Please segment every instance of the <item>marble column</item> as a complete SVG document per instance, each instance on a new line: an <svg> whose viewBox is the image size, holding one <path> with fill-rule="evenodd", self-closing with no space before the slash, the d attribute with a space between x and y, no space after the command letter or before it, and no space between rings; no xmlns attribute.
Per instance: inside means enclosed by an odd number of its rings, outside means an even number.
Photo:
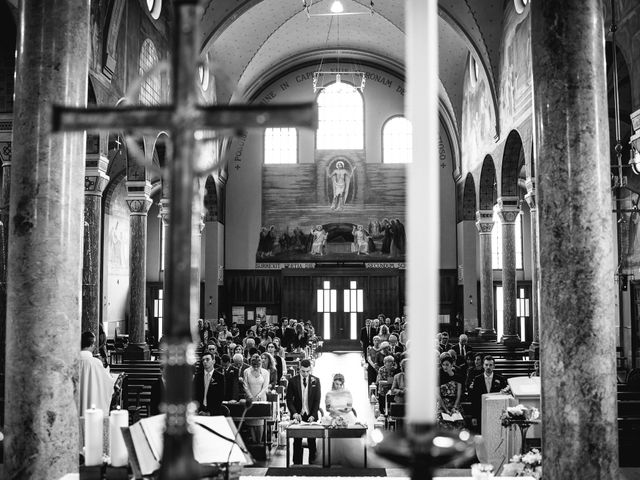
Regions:
<svg viewBox="0 0 640 480"><path fill-rule="evenodd" d="M100 292L101 260L102 216L102 193L109 180L106 172L108 165L108 160L105 156L98 154L87 154L86 159L85 182L84 223L83 289L82 294L82 331L92 331L98 339L99 330L101 297Z"/></svg>
<svg viewBox="0 0 640 480"><path fill-rule="evenodd" d="M520 343L520 338L517 334L517 324L516 301L517 294L516 285L516 260L515 237L515 222L520 211L519 206L519 199L516 197L499 197L497 214L501 220L502 236L502 269L503 315L504 333L500 341L506 345Z"/></svg>
<svg viewBox="0 0 640 480"><path fill-rule="evenodd" d="M540 0L531 3L534 112L538 166L537 185L539 217L540 271L540 322L542 397L542 449L545 478L569 480L619 480L616 390L616 326L614 268L614 239L611 220L610 145L605 64L603 5L601 0Z"/></svg>
<svg viewBox="0 0 640 480"><path fill-rule="evenodd" d="M161 220L161 228L164 229L163 236L165 239L165 248L161 253L164 263L164 268L162 269L163 289L163 316L162 329L158 333L158 341L168 333L168 325L164 320L167 310L167 305L168 297L165 291L164 285L166 285L164 277L167 268L168 256L167 254L168 250L167 245L169 222L170 200L165 197L163 192L163 197L159 203L159 212L158 216Z"/></svg>
<svg viewBox="0 0 640 480"><path fill-rule="evenodd" d="M86 107L89 51L89 0L79 0L72 2L44 2L24 1L19 3L19 33L16 69L14 123L9 222L7 283L6 416L4 450L6 478L32 479L55 478L78 471L78 413L77 409L78 353L80 348L83 214L85 143L85 133L52 133L52 103Z"/></svg>
<svg viewBox="0 0 640 480"><path fill-rule="evenodd" d="M0 352L6 351L6 327L7 297L7 239L8 233L10 185L11 175L11 142L3 144L7 146L7 153L3 155L2 168L2 185L0 195ZM5 391L5 370L6 362L5 355L0 354L0 393ZM4 425L4 409L6 396L2 393L0 405L0 425Z"/></svg>
<svg viewBox="0 0 640 480"><path fill-rule="evenodd" d="M194 179L194 195L192 205L192 220L191 273L191 329L194 341L195 342L199 341L198 322L200 315L201 282L202 246L202 232L204 228L203 197L204 179ZM216 324L211 324L214 329Z"/></svg>
<svg viewBox="0 0 640 480"><path fill-rule="evenodd" d="M531 282L532 286L531 291L531 313L533 329L533 339L530 345L530 356L535 359L539 359L539 256L538 225L538 215L536 199L535 180L530 177L526 182L527 193L524 197L529 207L530 213L531 247Z"/></svg>
<svg viewBox="0 0 640 480"><path fill-rule="evenodd" d="M476 212L476 224L479 234L480 279L481 325L480 336L490 339L496 339L496 333L494 323L493 271L492 266L492 241L491 232L494 226L492 210L480 210Z"/></svg>
<svg viewBox="0 0 640 480"><path fill-rule="evenodd" d="M150 359L150 351L145 339L146 295L146 257L147 235L147 214L151 204L150 194L151 186L148 181L126 181L128 193L126 200L130 210L130 294L128 331L129 335L129 344L125 353L125 359Z"/></svg>

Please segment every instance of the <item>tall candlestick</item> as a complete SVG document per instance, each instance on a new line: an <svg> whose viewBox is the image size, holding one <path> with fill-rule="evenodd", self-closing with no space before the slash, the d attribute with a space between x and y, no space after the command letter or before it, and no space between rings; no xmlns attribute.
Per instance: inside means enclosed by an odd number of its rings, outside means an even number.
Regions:
<svg viewBox="0 0 640 480"><path fill-rule="evenodd" d="M85 419L84 423L85 431L85 466L91 466L102 465L103 445L103 427L104 419L103 410L95 408L95 404L89 409L85 410Z"/></svg>
<svg viewBox="0 0 640 480"><path fill-rule="evenodd" d="M413 128L413 161L408 167L408 218L406 223L408 232L408 270L407 295L409 312L407 332L409 341L407 422L417 424L436 423L437 370L434 348L438 310L439 264L439 190L438 143L439 130L438 101L439 84L438 73L438 25L437 0L408 0L406 13L407 89L405 109Z"/></svg>
<svg viewBox="0 0 640 480"><path fill-rule="evenodd" d="M111 410L109 420L110 428L110 455L111 465L115 467L122 467L127 465L128 461L128 453L125 445L123 436L121 431L121 427L128 427L129 418L127 410L122 410L118 408L117 410Z"/></svg>

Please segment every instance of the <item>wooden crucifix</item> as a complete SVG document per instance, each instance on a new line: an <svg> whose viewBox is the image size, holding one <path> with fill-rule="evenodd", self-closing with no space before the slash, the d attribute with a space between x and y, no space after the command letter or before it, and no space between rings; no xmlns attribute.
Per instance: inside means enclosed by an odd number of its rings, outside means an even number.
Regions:
<svg viewBox="0 0 640 480"><path fill-rule="evenodd" d="M151 107L95 108L91 109L60 107L54 107L54 131L70 131L119 129L130 131L150 128L170 131L175 153L169 175L171 197L168 260L164 286L167 296L168 346L165 360L166 392L166 429L160 478L173 479L198 479L200 470L193 457L192 438L187 422L192 396L192 341L190 321L190 310L192 202L196 172L192 161L196 153L195 130L230 130L237 131L249 128L282 127L298 127L317 128L317 111L315 103L265 106L240 105L218 106L201 106L197 104L197 68L199 56L199 22L202 17L201 7L196 0L174 0L176 23L174 27L172 69L173 105Z"/></svg>

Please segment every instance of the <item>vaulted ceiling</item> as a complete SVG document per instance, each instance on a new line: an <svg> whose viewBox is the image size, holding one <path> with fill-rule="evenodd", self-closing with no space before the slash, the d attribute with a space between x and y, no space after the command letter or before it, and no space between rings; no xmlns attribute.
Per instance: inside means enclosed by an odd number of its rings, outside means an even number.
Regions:
<svg viewBox="0 0 640 480"><path fill-rule="evenodd" d="M216 73L216 85L218 100L223 103L242 99L247 100L255 90L281 72L300 64L336 56L339 52L341 59L350 59L358 63L374 64L394 71L402 77L404 73L405 30L404 21L406 0L374 0L373 15L341 16L339 43L337 37L335 21L328 39L330 17L308 17L300 0L207 0L201 27L203 52L208 53ZM500 40L502 31L503 0L439 0L439 71L444 105L449 105L458 127L461 122L463 77L470 53L489 80L495 103ZM306 0L311 13L324 13L329 11L332 0ZM369 10L369 0L342 0L346 12Z"/></svg>

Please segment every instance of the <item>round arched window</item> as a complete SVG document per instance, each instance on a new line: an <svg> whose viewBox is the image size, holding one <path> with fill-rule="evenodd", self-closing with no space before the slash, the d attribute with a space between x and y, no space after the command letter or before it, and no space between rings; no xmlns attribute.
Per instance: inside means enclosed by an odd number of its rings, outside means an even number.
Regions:
<svg viewBox="0 0 640 480"><path fill-rule="evenodd" d="M529 0L514 0L514 3L515 9L518 14L522 14L529 3Z"/></svg>
<svg viewBox="0 0 640 480"><path fill-rule="evenodd" d="M160 15L162 7L162 0L146 0L148 9L153 19L158 19Z"/></svg>

